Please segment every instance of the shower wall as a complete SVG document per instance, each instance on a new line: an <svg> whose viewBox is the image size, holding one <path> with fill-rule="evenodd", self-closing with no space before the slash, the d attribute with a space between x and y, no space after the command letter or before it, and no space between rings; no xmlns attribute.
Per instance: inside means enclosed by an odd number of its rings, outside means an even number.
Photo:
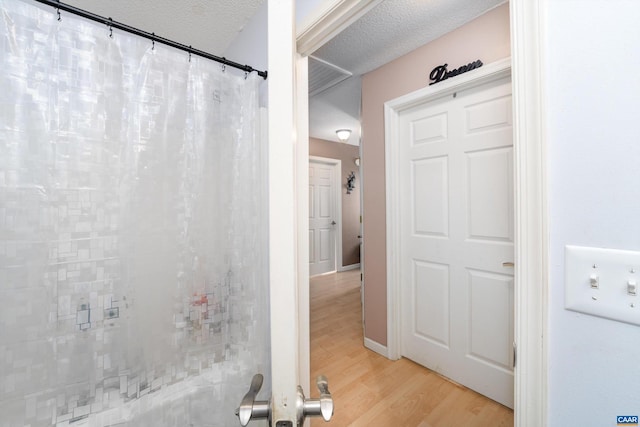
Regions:
<svg viewBox="0 0 640 427"><path fill-rule="evenodd" d="M259 189L266 176L259 139L258 78L233 75L218 65L114 30L111 38L107 28L64 13L59 22L54 10L19 0L0 1L0 297L0 426L228 426L237 423L234 411L256 371L268 377L264 393L269 393L269 346L265 203Z"/></svg>

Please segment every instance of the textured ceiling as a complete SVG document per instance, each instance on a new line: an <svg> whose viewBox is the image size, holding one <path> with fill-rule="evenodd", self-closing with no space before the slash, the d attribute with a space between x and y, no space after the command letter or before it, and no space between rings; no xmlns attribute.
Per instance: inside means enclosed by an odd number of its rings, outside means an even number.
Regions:
<svg viewBox="0 0 640 427"><path fill-rule="evenodd" d="M461 26L507 0L385 0L318 50L313 55L335 65L358 75L371 71Z"/></svg>
<svg viewBox="0 0 640 427"><path fill-rule="evenodd" d="M99 15L110 17L114 20L175 41L215 55L221 56L232 41L254 14L264 0L102 0L62 0L64 2Z"/></svg>

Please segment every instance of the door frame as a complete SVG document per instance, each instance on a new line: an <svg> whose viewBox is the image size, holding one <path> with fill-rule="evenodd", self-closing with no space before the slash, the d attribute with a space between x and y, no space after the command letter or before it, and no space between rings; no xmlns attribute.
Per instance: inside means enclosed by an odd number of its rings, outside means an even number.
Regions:
<svg viewBox="0 0 640 427"><path fill-rule="evenodd" d="M509 0L510 15L514 144L515 235L516 239L515 256L515 329L518 357L515 375L514 423L516 427L539 427L547 424L547 403L548 393L547 366L548 246L548 232L546 146L544 123L545 118L543 80L547 0ZM297 48L299 58L303 59L378 4L380 0L329 0L307 19L304 27L297 31ZM304 188L298 187L298 197L309 200ZM306 78L299 75L298 90L307 85ZM298 116L308 114L308 108L297 109ZM298 157L298 171L303 170L304 160ZM308 288L308 282L299 282L300 286ZM308 139L298 141L308 144Z"/></svg>
<svg viewBox="0 0 640 427"><path fill-rule="evenodd" d="M385 128L386 215L387 270L387 357L396 360L402 358L402 310L401 285L402 261L401 256L402 238L401 234L402 214L400 204L400 195L406 193L406 189L400 185L400 174L403 167L399 164L400 142L400 115L409 109L445 97L451 97L454 93L459 92L511 76L511 62L510 57L484 66L473 71L433 86L428 86L392 100L388 101L384 104ZM513 337L517 343L517 337Z"/></svg>
<svg viewBox="0 0 640 427"><path fill-rule="evenodd" d="M299 296L297 286L297 256L300 251L296 244L301 235L295 227L297 216L295 187L298 171L296 171L294 130L296 129L295 96L298 90L294 69L295 48L291 45L295 35L293 0L269 2L267 22L268 69L270 74L267 83L269 97L268 127L269 246L270 327L271 331L271 417L275 425L279 421L290 421L295 425L297 421L296 401L298 384L308 384L309 373L301 377L302 367L308 360L308 350L305 355L304 333L308 334L308 317L305 323L299 312Z"/></svg>
<svg viewBox="0 0 640 427"><path fill-rule="evenodd" d="M331 195L333 199L333 216L335 217L336 225L334 231L334 260L335 272L342 271L342 195L341 178L342 174L341 163L342 160L317 156L309 156L309 164L313 163L320 164L327 164L333 166L333 194Z"/></svg>

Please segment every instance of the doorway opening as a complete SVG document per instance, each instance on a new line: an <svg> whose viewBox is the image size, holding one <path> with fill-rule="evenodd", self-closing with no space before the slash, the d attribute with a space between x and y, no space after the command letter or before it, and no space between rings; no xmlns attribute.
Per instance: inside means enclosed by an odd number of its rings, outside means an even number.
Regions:
<svg viewBox="0 0 640 427"><path fill-rule="evenodd" d="M310 276L335 272L339 266L342 256L342 203L340 191L339 179L341 168L341 161L335 159L313 156L309 160L309 272Z"/></svg>
<svg viewBox="0 0 640 427"><path fill-rule="evenodd" d="M540 2L512 0L509 4L507 39L511 35L509 52L502 57L512 56L514 79L514 151L516 255L515 262L518 266L515 272L515 337L518 344L518 368L515 372L516 379L515 402L515 425L543 425L546 420L546 330L547 261L548 251L545 237L547 233L545 175L545 143L542 125L544 117L540 61L544 46L540 42L544 28L544 18ZM314 52L381 2L377 0L354 1L337 0L324 10L320 10L298 34L297 45L301 60L306 64L305 55ZM479 32L465 44L466 51L479 51L485 44L485 34ZM383 297L376 307L365 305L365 310L380 314L386 320L387 306ZM368 168L384 170L364 153L362 159ZM372 287L371 278L387 274L364 274L367 284L366 295ZM386 349L387 341L384 332L377 336ZM370 265L368 251L365 246L364 264ZM393 82L385 81L377 86L383 90ZM379 279L385 286L376 285L378 292L386 287L385 279ZM420 69L415 73L428 73L429 68ZM366 327L369 334L372 325L370 318ZM364 214L370 219L365 200ZM384 325L377 325L385 332L387 322L383 321ZM370 239L364 226L364 238ZM441 53L454 51L442 48ZM367 145L372 141L367 134ZM448 35L440 40L452 39ZM381 247L387 249L383 241Z"/></svg>

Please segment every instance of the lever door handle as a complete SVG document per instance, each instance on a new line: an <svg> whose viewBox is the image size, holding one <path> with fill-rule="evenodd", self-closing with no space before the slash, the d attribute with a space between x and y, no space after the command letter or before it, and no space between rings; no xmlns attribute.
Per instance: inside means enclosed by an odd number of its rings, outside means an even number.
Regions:
<svg viewBox="0 0 640 427"><path fill-rule="evenodd" d="M331 418L334 411L334 405L332 397L329 391L327 378L322 375L317 377L316 384L320 393L320 398L317 399L313 398L306 399L303 392L302 388L298 386L298 419L299 425L303 425L306 416L321 416L327 423Z"/></svg>
<svg viewBox="0 0 640 427"><path fill-rule="evenodd" d="M502 265L504 267L514 267L514 262L503 262Z"/></svg>
<svg viewBox="0 0 640 427"><path fill-rule="evenodd" d="M316 382L318 388L320 392L320 411L322 416L325 421L329 421L333 415L334 407L333 400L328 387L328 382L327 378L323 375L317 377Z"/></svg>
<svg viewBox="0 0 640 427"><path fill-rule="evenodd" d="M245 395L241 402L240 406L236 409L236 413L243 427L247 426L251 419L262 419L269 418L270 412L270 405L268 401L255 401L256 397L262 386L263 382L263 377L260 373L253 376L249 390Z"/></svg>

